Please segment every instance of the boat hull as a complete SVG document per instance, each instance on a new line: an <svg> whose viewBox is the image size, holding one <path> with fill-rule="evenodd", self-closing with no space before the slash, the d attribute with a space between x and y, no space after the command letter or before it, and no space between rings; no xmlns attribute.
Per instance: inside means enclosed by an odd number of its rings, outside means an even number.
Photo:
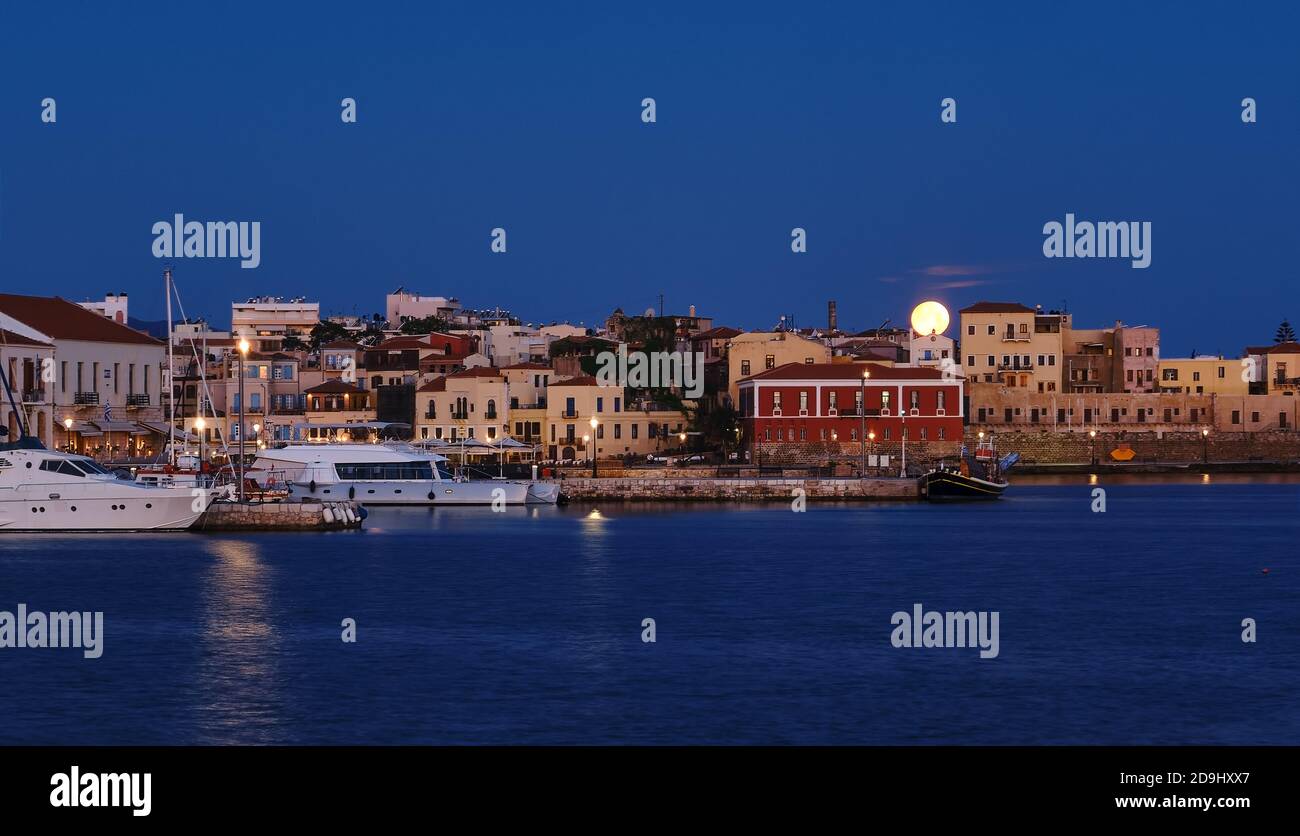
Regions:
<svg viewBox="0 0 1300 836"><path fill-rule="evenodd" d="M189 488L148 488L126 483L109 491L98 489L92 493L62 484L56 488L0 490L0 532L144 531L179 531L191 528L210 504L211 496L194 496Z"/></svg>
<svg viewBox="0 0 1300 836"><path fill-rule="evenodd" d="M290 488L291 497L298 499L305 497L335 500L352 499L366 506L407 506L412 505L435 506L513 504L525 504L528 500L529 486L526 482L493 481L410 480L406 481L343 481L316 485L313 492L311 485L295 483Z"/></svg>
<svg viewBox="0 0 1300 836"><path fill-rule="evenodd" d="M933 501L974 500L991 500L998 499L1009 485L1005 482L995 482L955 472L943 471L935 471L925 475L925 486L927 499Z"/></svg>

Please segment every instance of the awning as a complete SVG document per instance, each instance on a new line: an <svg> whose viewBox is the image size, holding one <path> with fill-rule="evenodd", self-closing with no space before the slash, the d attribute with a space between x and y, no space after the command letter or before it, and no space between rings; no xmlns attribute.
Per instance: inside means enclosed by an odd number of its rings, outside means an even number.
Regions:
<svg viewBox="0 0 1300 836"><path fill-rule="evenodd" d="M170 431L166 425L161 425L148 422L140 422L139 425L145 432L155 434L164 437L168 437L171 432L174 432L176 439L181 442L190 443L196 443L200 440L197 434L178 428Z"/></svg>
<svg viewBox="0 0 1300 836"><path fill-rule="evenodd" d="M71 431L86 437L99 436L104 435L99 429L87 422L81 421L74 421L72 426Z"/></svg>
<svg viewBox="0 0 1300 836"><path fill-rule="evenodd" d="M97 420L90 423L97 427L101 432L123 432L133 434L148 434L150 430L145 429L133 422Z"/></svg>

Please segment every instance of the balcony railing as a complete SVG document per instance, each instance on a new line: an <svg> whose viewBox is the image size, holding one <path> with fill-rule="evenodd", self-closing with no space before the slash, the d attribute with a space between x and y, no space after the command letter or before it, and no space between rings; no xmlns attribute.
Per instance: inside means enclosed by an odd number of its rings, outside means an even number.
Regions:
<svg viewBox="0 0 1300 836"><path fill-rule="evenodd" d="M1010 371L1017 372L1021 371L1028 372L1032 372L1035 368L1033 364L1020 364L1012 363L1010 364L1000 364L996 367L999 372L1006 371Z"/></svg>
<svg viewBox="0 0 1300 836"><path fill-rule="evenodd" d="M44 389L32 389L23 391L22 399L24 403L40 403L44 402L46 398Z"/></svg>
<svg viewBox="0 0 1300 836"><path fill-rule="evenodd" d="M136 394L128 394L126 402L128 406L140 407L141 406L149 406L151 402L151 396L146 393L140 393Z"/></svg>
<svg viewBox="0 0 1300 836"><path fill-rule="evenodd" d="M1002 342L1029 342L1031 339L1031 335L1027 333L1014 334L1012 333L1004 333L1002 336Z"/></svg>
<svg viewBox="0 0 1300 836"><path fill-rule="evenodd" d="M99 392L76 392L74 395L74 405L80 406L91 405L98 405L100 402Z"/></svg>

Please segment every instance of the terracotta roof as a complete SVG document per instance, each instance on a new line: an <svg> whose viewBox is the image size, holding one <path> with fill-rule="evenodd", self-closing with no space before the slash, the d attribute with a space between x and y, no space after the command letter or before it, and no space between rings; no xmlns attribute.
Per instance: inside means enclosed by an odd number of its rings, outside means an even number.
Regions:
<svg viewBox="0 0 1300 836"><path fill-rule="evenodd" d="M1266 353L1280 353L1293 354L1300 353L1300 344L1292 341L1277 344L1268 348Z"/></svg>
<svg viewBox="0 0 1300 836"><path fill-rule="evenodd" d="M445 377L458 378L485 377L490 377L499 378L503 377L501 370L493 367L474 367L461 370L449 374Z"/></svg>
<svg viewBox="0 0 1300 836"><path fill-rule="evenodd" d="M871 363L862 364L856 363L821 364L788 363L773 369L764 371L739 381L759 380L856 381L862 379L863 371L870 371L870 380L930 380L943 379L943 373L936 369L923 367L888 367Z"/></svg>
<svg viewBox="0 0 1300 836"><path fill-rule="evenodd" d="M728 339L737 336L743 332L738 329L725 326L718 326L707 330L691 335L690 339L693 341L697 340L716 339Z"/></svg>
<svg viewBox="0 0 1300 836"><path fill-rule="evenodd" d="M446 391L446 377L440 377L421 386L417 390L417 392L426 393Z"/></svg>
<svg viewBox="0 0 1300 836"><path fill-rule="evenodd" d="M371 350L427 349L431 349L432 345L426 340L425 335L419 336L407 336L395 337L387 339L374 346Z"/></svg>
<svg viewBox="0 0 1300 836"><path fill-rule="evenodd" d="M346 383L339 379L335 378L302 391L311 394L362 394L367 391L355 385Z"/></svg>
<svg viewBox="0 0 1300 836"><path fill-rule="evenodd" d="M598 386L599 384L595 377L591 376L581 376L558 381L553 381L549 384L552 388L556 387L573 386Z"/></svg>
<svg viewBox="0 0 1300 836"><path fill-rule="evenodd" d="M59 297L43 297L8 294L0 294L0 311L52 338L95 342L124 343L163 346L163 342Z"/></svg>
<svg viewBox="0 0 1300 836"><path fill-rule="evenodd" d="M324 349L343 349L356 350L362 348L359 344L355 342L343 340L339 340L324 344L320 347Z"/></svg>
<svg viewBox="0 0 1300 836"><path fill-rule="evenodd" d="M1036 309L1012 302L1000 302L980 301L959 311L959 313L1036 313Z"/></svg>
<svg viewBox="0 0 1300 836"><path fill-rule="evenodd" d="M5 329L0 329L0 347L7 346L52 347L50 343L43 342Z"/></svg>
<svg viewBox="0 0 1300 836"><path fill-rule="evenodd" d="M502 367L502 370L545 370L549 371L553 369L548 364L528 362L515 364Z"/></svg>

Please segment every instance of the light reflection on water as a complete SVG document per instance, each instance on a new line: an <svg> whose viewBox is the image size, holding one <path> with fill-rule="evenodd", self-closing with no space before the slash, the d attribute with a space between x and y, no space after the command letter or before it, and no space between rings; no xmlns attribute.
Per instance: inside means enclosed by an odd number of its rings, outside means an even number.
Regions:
<svg viewBox="0 0 1300 836"><path fill-rule="evenodd" d="M201 576L201 642L197 689L206 697L194 705L201 736L213 742L228 742L237 728L239 738L252 742L270 742L281 720L279 710L283 685L278 678L278 663L281 641L269 600L273 570L262 557L260 544L248 540L222 537L205 542L205 551L214 559Z"/></svg>

